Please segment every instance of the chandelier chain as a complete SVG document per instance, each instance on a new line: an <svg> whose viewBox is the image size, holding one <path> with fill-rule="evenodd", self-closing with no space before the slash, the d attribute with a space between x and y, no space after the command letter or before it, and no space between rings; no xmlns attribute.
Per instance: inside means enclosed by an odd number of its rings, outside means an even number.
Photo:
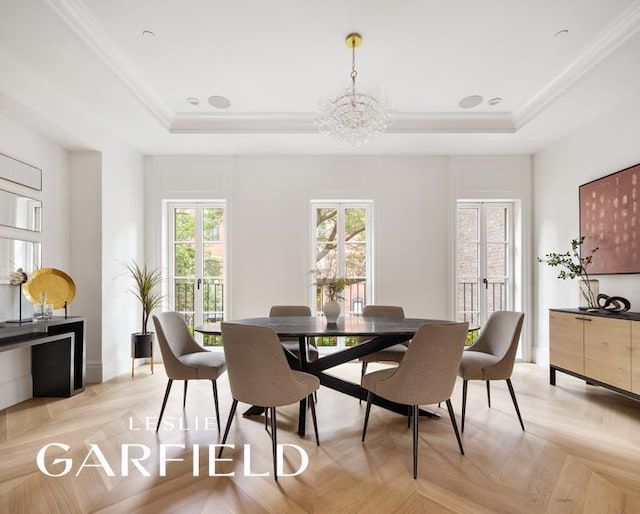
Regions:
<svg viewBox="0 0 640 514"><path fill-rule="evenodd" d="M352 105L356 106L355 105L356 101L356 80L357 74L355 60L355 47L356 49L355 39L351 39L352 53L352 69L351 73L352 85Z"/></svg>

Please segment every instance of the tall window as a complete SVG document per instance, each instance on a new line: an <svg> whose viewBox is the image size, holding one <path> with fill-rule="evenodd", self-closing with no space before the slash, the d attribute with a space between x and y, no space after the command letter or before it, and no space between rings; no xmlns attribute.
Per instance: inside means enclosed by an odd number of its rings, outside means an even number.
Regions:
<svg viewBox="0 0 640 514"><path fill-rule="evenodd" d="M192 202L188 203L168 203L169 237L169 302L172 309L182 314L190 329L206 321L221 321L224 316L225 294L225 212L223 203L211 203ZM204 344L213 345L220 344L219 338L207 336Z"/></svg>
<svg viewBox="0 0 640 514"><path fill-rule="evenodd" d="M313 237L312 244L312 268L319 271L323 276L344 278L348 281L341 300L343 315L356 315L361 313L363 308L371 299L372 242L371 237L371 205L367 203L345 202L312 202ZM313 287L313 304L318 313L322 312L322 307L328 299L328 287Z"/></svg>
<svg viewBox="0 0 640 514"><path fill-rule="evenodd" d="M467 321L472 325L483 325L492 312L511 309L513 302L513 203L483 202L458 202L457 210L456 271L456 312L458 321Z"/></svg>

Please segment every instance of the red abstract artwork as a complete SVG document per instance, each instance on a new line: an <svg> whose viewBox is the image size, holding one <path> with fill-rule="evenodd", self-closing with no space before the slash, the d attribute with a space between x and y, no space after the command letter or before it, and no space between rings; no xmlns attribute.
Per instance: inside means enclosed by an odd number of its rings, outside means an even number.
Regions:
<svg viewBox="0 0 640 514"><path fill-rule="evenodd" d="M586 238L582 248L585 253L597 246L599 250L594 254L592 263L588 269L590 274L607 274L640 273L640 164L639 164L579 186L580 234Z"/></svg>

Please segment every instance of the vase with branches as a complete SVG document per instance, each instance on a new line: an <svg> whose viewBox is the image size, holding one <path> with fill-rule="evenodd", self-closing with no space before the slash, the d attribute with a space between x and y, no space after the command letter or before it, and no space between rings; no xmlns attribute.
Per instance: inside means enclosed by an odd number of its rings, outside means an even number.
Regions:
<svg viewBox="0 0 640 514"><path fill-rule="evenodd" d="M351 283L350 279L343 277L337 277L333 269L317 269L310 272L316 277L314 285L326 292L328 300L323 306L323 311L328 323L336 323L338 317L341 311L341 307L338 301L343 299L343 292L347 286Z"/></svg>
<svg viewBox="0 0 640 514"><path fill-rule="evenodd" d="M580 292L581 297L586 301L587 308L598 308L598 304L597 300L598 292L595 288L594 283L598 281L591 279L588 273L588 267L592 263L594 254L598 251L599 247L593 247L588 254L582 255L581 249L585 241L585 235L576 239L572 239L570 243L570 250L563 253L553 252L545 254L545 258L538 258L538 261L546 264L552 267L558 267L560 270L557 278L564 280L577 278L581 281Z"/></svg>

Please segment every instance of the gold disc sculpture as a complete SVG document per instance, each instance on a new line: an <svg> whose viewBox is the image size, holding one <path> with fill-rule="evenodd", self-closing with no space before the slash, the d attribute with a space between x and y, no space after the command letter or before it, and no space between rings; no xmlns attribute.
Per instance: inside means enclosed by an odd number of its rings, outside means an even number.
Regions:
<svg viewBox="0 0 640 514"><path fill-rule="evenodd" d="M36 304L42 302L44 298L47 303L51 304L53 309L60 309L70 304L74 297L76 292L75 285L71 277L64 272L60 270L52 268L40 268L31 274L28 282L24 284L24 293L26 297L31 303Z"/></svg>

